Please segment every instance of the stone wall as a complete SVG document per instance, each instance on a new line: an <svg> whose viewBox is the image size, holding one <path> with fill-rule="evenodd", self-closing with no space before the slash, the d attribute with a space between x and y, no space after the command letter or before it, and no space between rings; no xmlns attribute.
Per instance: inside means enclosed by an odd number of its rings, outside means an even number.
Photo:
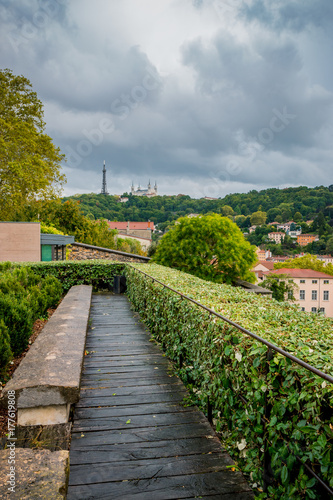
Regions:
<svg viewBox="0 0 333 500"><path fill-rule="evenodd" d="M150 258L133 254L108 249L85 244L77 243L71 244L71 252L67 260L82 260L101 259L105 259L114 261L125 262L148 262Z"/></svg>

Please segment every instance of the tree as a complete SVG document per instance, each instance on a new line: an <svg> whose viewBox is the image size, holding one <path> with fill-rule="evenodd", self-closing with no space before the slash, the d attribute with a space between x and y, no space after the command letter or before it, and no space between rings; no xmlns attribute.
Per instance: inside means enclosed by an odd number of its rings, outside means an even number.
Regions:
<svg viewBox="0 0 333 500"><path fill-rule="evenodd" d="M43 106L36 93L32 91L31 82L22 76L16 76L8 69L0 70L0 218L7 221L26 203L38 198L43 199L51 198L59 193L61 187L66 178L61 173L60 163L64 158L59 149L54 146L50 137L44 133L45 125L43 118Z"/></svg>
<svg viewBox="0 0 333 500"><path fill-rule="evenodd" d="M178 219L172 228L162 238L153 257L154 261L163 265L173 267L207 280L230 283L239 278L253 282L255 275L249 271L257 259L255 249L245 239L237 225L229 219L216 214L190 218L186 217Z"/></svg>
<svg viewBox="0 0 333 500"><path fill-rule="evenodd" d="M276 299L277 301L294 300L294 291L297 286L293 281L288 279L288 274L275 274L271 274L266 276L264 280L261 284L262 287L268 289L272 291L272 298Z"/></svg>
<svg viewBox="0 0 333 500"><path fill-rule="evenodd" d="M261 225L265 224L267 217L267 216L266 212L260 211L260 210L256 212L254 212L251 216L251 224L254 225Z"/></svg>

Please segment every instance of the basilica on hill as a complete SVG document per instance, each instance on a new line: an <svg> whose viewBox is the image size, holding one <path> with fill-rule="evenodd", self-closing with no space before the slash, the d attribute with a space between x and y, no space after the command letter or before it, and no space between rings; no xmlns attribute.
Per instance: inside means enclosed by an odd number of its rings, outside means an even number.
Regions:
<svg viewBox="0 0 333 500"><path fill-rule="evenodd" d="M157 185L156 181L154 187L151 186L150 179L148 185L147 189L142 189L140 186L140 184L136 190L133 183L132 182L131 190L131 194L134 196L141 196L152 197L157 196Z"/></svg>

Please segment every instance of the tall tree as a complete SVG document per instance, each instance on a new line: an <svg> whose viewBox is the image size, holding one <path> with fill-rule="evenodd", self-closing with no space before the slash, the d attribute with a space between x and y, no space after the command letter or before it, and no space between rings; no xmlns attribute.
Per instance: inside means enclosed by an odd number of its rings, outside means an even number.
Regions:
<svg viewBox="0 0 333 500"><path fill-rule="evenodd" d="M228 218L215 214L210 215L200 216L191 218L187 217L180 218L170 230L162 238L152 259L160 264L176 268L207 280L230 283L239 278L254 282L254 274L249 270L257 260L255 250L245 239L237 225Z"/></svg>
<svg viewBox="0 0 333 500"><path fill-rule="evenodd" d="M46 199L58 195L65 178L61 171L60 163L64 158L59 148L55 147L50 137L44 132L45 126L43 119L43 106L36 93L32 90L32 86L28 79L22 76L16 76L8 69L0 70L0 219L5 220L10 219L25 204L35 199Z"/></svg>

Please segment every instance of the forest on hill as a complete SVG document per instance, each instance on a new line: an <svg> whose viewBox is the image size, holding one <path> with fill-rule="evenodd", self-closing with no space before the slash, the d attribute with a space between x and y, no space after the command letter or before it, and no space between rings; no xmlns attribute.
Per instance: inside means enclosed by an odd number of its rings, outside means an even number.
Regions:
<svg viewBox="0 0 333 500"><path fill-rule="evenodd" d="M139 221L152 220L155 224L159 224L162 230L170 223L180 217L191 213L204 214L212 212L234 217L239 226L245 228L251 225L251 216L254 212L261 211L265 212L267 216L266 223L273 222L286 222L292 220L299 222L314 219L321 211L328 223L333 217L333 185L326 187L322 186L311 188L304 186L283 189L273 188L259 191L253 190L245 194L240 193L230 194L220 199L194 199L186 195L158 196L150 198L134 196L123 194L130 199L124 203L120 203L118 196L95 194L80 194L64 198L63 200L72 199L78 201L84 214L93 220L104 218L110 220L127 221L125 220Z"/></svg>

